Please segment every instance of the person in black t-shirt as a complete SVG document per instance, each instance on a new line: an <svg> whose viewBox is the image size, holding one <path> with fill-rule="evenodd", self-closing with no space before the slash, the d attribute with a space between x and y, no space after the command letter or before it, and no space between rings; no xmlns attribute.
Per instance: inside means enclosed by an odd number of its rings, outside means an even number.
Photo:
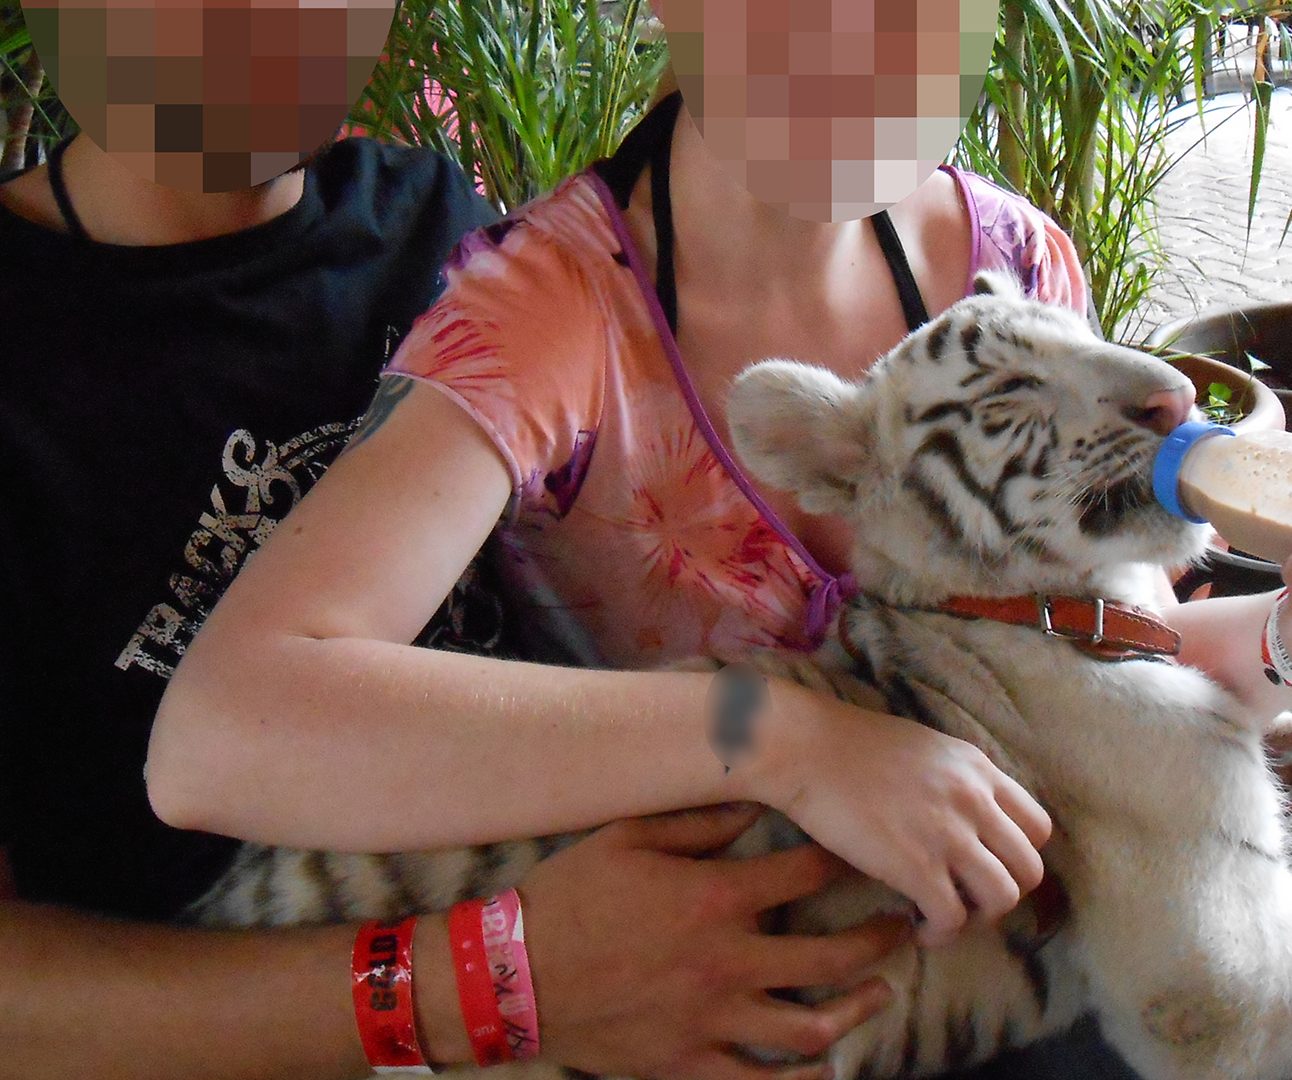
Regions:
<svg viewBox="0 0 1292 1080"><path fill-rule="evenodd" d="M40 176L15 179L13 211L0 218L0 248L23 291L12 307L24 316L6 329L5 395L0 402L0 446L8 504L0 513L7 559L1 572L12 639L0 670L34 724L4 724L4 761L24 763L7 781L12 864L23 895L131 916L168 917L206 888L227 865L236 841L168 830L150 814L141 773L151 719L167 679L207 611L237 570L343 447L390 349L438 290L438 266L460 234L497 217L455 168L438 156L356 139L339 142L311 168L280 182L300 196L267 221L246 229L187 242L167 243L212 228L148 220L143 244L130 244L126 230L103 217L100 207L112 189L76 182L85 164L120 169L84 135L52 155L50 195L66 182L70 233L54 232L25 217L18 199ZM93 241L76 235L81 218Z"/></svg>
<svg viewBox="0 0 1292 1080"><path fill-rule="evenodd" d="M345 976L354 928L220 934L164 924L228 866L236 841L163 827L149 811L142 772L151 721L170 672L228 581L339 452L371 395L379 366L440 288L438 266L460 234L497 216L447 160L431 152L345 139L311 164L250 191L202 195L173 192L133 176L82 135L46 165L0 184L0 249L4 262L0 413L0 617L5 627L0 676L0 1077L250 1078L366 1076ZM565 1065L673 1078L818 1077L820 1065L761 1069L716 1053L716 1043L768 1041L743 1005L768 986L834 982L904 937L904 928L871 926L826 940L772 942L756 934L751 913L793 879L806 892L836 873L837 864L812 848L743 863L681 858L724 846L752 816L728 810L610 826L541 865L526 883L526 920L543 1014L545 1048ZM441 918L419 923L418 1008L432 1056L461 1061L467 1055ZM490 588L468 574L420 639L425 644L486 652L502 647L502 624ZM788 1005L774 1041L814 1044L857 1023L879 1000L851 995L815 1009Z"/></svg>

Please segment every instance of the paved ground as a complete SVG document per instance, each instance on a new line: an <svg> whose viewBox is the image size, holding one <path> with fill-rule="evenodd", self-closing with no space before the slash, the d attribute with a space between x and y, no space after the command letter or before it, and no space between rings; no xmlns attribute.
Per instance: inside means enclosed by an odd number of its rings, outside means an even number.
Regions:
<svg viewBox="0 0 1292 1080"><path fill-rule="evenodd" d="M1247 208L1252 146L1252 113L1238 90L1233 67L1218 74L1216 89L1224 92L1206 102L1207 143L1185 153L1203 134L1193 102L1185 106L1180 115L1190 117L1170 138L1169 151L1183 156L1159 189L1158 218L1168 265L1140 312L1142 326L1126 328L1137 340L1162 323L1212 307L1245 302L1292 299L1292 230L1279 242L1292 210L1292 85L1277 85L1273 95L1262 181L1249 239L1247 232ZM1235 40L1238 72L1250 73L1250 53ZM1276 67L1276 84L1292 84L1292 71L1282 64Z"/></svg>

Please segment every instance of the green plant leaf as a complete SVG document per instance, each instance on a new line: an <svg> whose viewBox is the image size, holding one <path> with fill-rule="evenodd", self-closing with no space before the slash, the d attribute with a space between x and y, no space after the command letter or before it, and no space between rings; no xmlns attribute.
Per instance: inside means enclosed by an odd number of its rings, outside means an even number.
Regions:
<svg viewBox="0 0 1292 1080"><path fill-rule="evenodd" d="M1269 107L1273 86L1267 80L1253 84L1253 99L1256 104L1253 137L1253 158L1249 186L1249 192L1247 213L1246 244L1250 243L1251 230L1263 167L1269 118Z"/></svg>
<svg viewBox="0 0 1292 1080"><path fill-rule="evenodd" d="M350 120L376 136L433 146L457 159L464 171L479 178L487 197L505 211L526 202L615 148L623 134L641 112L667 59L663 44L639 40L640 17L650 10L639 0L623 5L622 15L609 16L590 0L403 0L387 46L387 62L380 65Z"/></svg>
<svg viewBox="0 0 1292 1080"><path fill-rule="evenodd" d="M27 48L31 45L30 35L25 25L20 27L8 36L0 39L0 56L11 60L16 53Z"/></svg>

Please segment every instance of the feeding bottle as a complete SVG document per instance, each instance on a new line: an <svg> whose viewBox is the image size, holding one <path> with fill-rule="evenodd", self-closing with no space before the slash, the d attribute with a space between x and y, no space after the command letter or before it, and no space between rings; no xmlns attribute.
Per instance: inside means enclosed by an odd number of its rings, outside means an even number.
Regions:
<svg viewBox="0 0 1292 1080"><path fill-rule="evenodd" d="M1192 522L1210 522L1220 536L1234 548L1282 564L1292 553L1292 432L1266 431L1239 434L1227 427L1205 422L1188 422L1176 427L1160 448L1154 463L1153 484L1156 499L1169 511Z"/></svg>

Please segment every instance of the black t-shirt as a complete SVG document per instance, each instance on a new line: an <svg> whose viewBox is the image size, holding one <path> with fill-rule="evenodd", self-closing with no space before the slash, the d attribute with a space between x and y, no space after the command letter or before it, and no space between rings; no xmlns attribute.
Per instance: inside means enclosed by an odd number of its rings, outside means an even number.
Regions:
<svg viewBox="0 0 1292 1080"><path fill-rule="evenodd" d="M21 896L145 918L170 916L205 889L231 859L235 841L167 828L150 813L142 773L149 730L167 677L229 579L335 457L373 393L377 373L396 342L441 290L440 266L460 234L498 217L453 164L437 153L344 139L308 169L301 202L281 216L250 230L185 245L134 248L81 241L27 221L0 207L0 258L7 295L0 295L0 669L0 843L7 843ZM460 593L458 610L430 635L472 632Z"/></svg>

